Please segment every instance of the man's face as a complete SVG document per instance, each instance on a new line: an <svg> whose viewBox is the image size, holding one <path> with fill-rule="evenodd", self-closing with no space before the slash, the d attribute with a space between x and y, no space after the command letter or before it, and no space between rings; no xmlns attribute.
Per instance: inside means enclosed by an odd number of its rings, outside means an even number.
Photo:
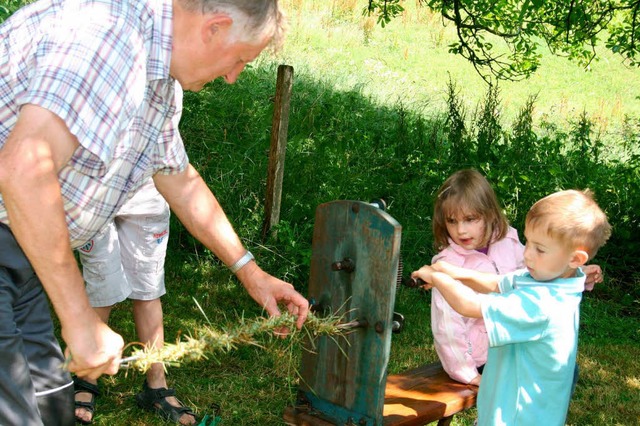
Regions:
<svg viewBox="0 0 640 426"><path fill-rule="evenodd" d="M185 90L198 91L206 84L222 76L228 84L234 83L246 65L257 58L270 42L271 36L268 31L263 30L261 34L253 34L247 33L245 22L242 17L236 17L236 21L230 16L223 13L202 14L185 10L180 6L180 2L174 2L174 17L173 40L170 74L178 81Z"/></svg>
<svg viewBox="0 0 640 426"><path fill-rule="evenodd" d="M560 242L548 235L545 225L541 224L533 228L526 224L525 231L526 244L524 254L525 263L527 268L534 279L538 281L548 281L559 277L566 278L573 276L575 272L569 265L573 257L574 252Z"/></svg>
<svg viewBox="0 0 640 426"><path fill-rule="evenodd" d="M219 77L223 77L227 83L233 84L248 63L256 59L268 44L268 39L257 45L254 45L239 41L228 43L226 41L218 43L212 43L209 48L202 49L202 53L198 56L190 58L190 62L184 69L182 75L178 79L185 90L198 91L207 83L214 80Z"/></svg>

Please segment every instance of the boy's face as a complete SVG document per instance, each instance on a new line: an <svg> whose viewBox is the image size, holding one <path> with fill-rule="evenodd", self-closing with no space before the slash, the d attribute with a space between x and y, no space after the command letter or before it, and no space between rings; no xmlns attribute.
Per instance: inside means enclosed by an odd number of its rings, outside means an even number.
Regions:
<svg viewBox="0 0 640 426"><path fill-rule="evenodd" d="M455 243L468 250L474 250L483 248L487 245L486 236L486 222L482 216L474 212L462 209L446 217L446 226L448 234Z"/></svg>
<svg viewBox="0 0 640 426"><path fill-rule="evenodd" d="M538 281L548 281L557 278L567 278L575 275L575 269L570 266L575 252L567 247L566 245L548 235L546 227L541 224L534 228L528 225L525 226L525 232L526 244L524 254L525 263L527 268L534 279Z"/></svg>

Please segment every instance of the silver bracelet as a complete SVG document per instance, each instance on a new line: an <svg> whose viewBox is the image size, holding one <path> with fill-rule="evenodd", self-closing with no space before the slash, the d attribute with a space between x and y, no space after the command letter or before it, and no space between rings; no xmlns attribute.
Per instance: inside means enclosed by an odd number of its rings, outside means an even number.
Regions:
<svg viewBox="0 0 640 426"><path fill-rule="evenodd" d="M247 250L245 254L232 265L228 267L232 273L236 273L247 264L251 261L255 259L255 258L251 252Z"/></svg>

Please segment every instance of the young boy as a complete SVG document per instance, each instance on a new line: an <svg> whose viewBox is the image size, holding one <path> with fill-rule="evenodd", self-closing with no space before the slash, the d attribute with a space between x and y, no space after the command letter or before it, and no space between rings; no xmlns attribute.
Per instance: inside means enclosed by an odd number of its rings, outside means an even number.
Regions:
<svg viewBox="0 0 640 426"><path fill-rule="evenodd" d="M536 202L528 213L525 222L526 249L524 254L526 269L502 276L479 273L441 262L423 267L411 275L426 281L425 288L436 287L454 309L464 316L484 319L489 338L489 353L478 395L478 425L564 425L568 409L575 367L580 304L585 277L580 267L593 257L610 236L611 228L605 215L593 199L591 193L569 190L552 194Z"/></svg>

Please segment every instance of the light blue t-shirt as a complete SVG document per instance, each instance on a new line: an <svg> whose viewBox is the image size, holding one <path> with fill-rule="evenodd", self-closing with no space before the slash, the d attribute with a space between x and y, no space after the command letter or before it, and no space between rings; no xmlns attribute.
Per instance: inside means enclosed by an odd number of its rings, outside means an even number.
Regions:
<svg viewBox="0 0 640 426"><path fill-rule="evenodd" d="M579 307L584 287L585 275L579 268L576 277L537 283L526 270L520 270L503 277L499 284L500 292L483 295L481 307L489 339L489 350L487 363L484 370L477 402L479 426L507 425L512 426L564 426L568 409L575 367L579 319Z"/></svg>

